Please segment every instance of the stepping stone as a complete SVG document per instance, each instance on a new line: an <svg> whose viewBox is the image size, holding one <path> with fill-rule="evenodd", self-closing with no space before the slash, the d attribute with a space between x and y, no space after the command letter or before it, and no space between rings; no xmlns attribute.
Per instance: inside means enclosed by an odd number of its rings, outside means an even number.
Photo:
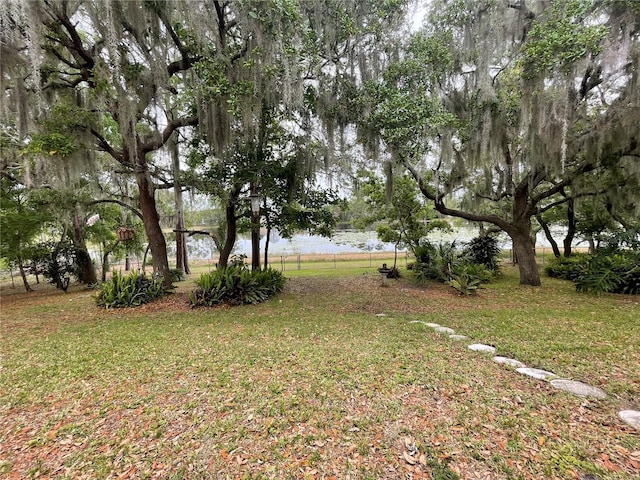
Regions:
<svg viewBox="0 0 640 480"><path fill-rule="evenodd" d="M385 317L388 316L384 313L376 313L375 316L378 317Z"/></svg>
<svg viewBox="0 0 640 480"><path fill-rule="evenodd" d="M606 393L600 389L581 382L563 379L555 379L550 382L553 387L562 390L567 391L575 395L583 397L593 397L599 399L606 399Z"/></svg>
<svg viewBox="0 0 640 480"><path fill-rule="evenodd" d="M467 347L472 351L490 353L495 353L496 350L495 347L483 344L472 344Z"/></svg>
<svg viewBox="0 0 640 480"><path fill-rule="evenodd" d="M436 328L440 327L440 325L436 323L423 323L427 326L431 328Z"/></svg>
<svg viewBox="0 0 640 480"><path fill-rule="evenodd" d="M455 334L455 330L447 327L439 326L438 327L434 327L434 330L439 333L448 334Z"/></svg>
<svg viewBox="0 0 640 480"><path fill-rule="evenodd" d="M516 369L517 372L537 379L542 380L547 380L557 378L557 375L551 372L534 368L522 367Z"/></svg>
<svg viewBox="0 0 640 480"><path fill-rule="evenodd" d="M630 426L640 431L640 411L632 410L624 410L619 412L619 417L626 423Z"/></svg>
<svg viewBox="0 0 640 480"><path fill-rule="evenodd" d="M500 364L504 364L514 368L521 368L526 367L525 364L517 360L501 356L495 356L494 358L493 356L493 361Z"/></svg>
<svg viewBox="0 0 640 480"><path fill-rule="evenodd" d="M455 340L466 340L470 337L464 336L466 335L454 334L450 334L449 337L450 339Z"/></svg>

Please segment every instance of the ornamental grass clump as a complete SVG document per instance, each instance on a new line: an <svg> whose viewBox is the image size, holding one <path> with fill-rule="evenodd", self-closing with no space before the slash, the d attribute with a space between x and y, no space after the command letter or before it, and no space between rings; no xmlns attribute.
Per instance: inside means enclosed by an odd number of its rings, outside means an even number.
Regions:
<svg viewBox="0 0 640 480"><path fill-rule="evenodd" d="M251 304L255 304L266 301L281 291L284 287L286 280L282 273L270 268L258 271L251 271L243 265L233 265L226 268L203 274L196 282L198 288L189 295L192 307L205 306L215 306L224 304L232 306Z"/></svg>
<svg viewBox="0 0 640 480"><path fill-rule="evenodd" d="M108 308L119 308L140 306L162 297L165 293L162 278L149 278L143 273L134 272L128 275L124 275L114 272L112 278L100 286L96 300L96 304L101 307Z"/></svg>

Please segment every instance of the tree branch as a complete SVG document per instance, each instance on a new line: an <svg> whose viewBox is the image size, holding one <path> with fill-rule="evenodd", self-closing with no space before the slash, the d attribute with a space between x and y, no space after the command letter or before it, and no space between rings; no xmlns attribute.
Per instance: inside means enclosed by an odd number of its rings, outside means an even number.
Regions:
<svg viewBox="0 0 640 480"><path fill-rule="evenodd" d="M98 143L99 148L110 155L110 156L123 165L127 167L131 166L124 161L123 153L116 151L104 137L96 130L92 126L89 130L91 134L95 137Z"/></svg>
<svg viewBox="0 0 640 480"><path fill-rule="evenodd" d="M571 172L559 182L549 189L540 193L537 195L532 195L532 202L535 204L560 192L565 188L571 185L576 178L588 172L595 170L598 166L593 162L587 162Z"/></svg>
<svg viewBox="0 0 640 480"><path fill-rule="evenodd" d="M426 186L422 178L409 162L404 159L401 161L405 167L411 174L417 182L421 193L428 199L434 202L434 205L437 211L443 214L465 219L466 220L477 222L486 222L494 224L504 231L510 230L510 224L500 217L495 215L481 214L475 214L455 209L448 208L445 204L441 196L433 194Z"/></svg>
<svg viewBox="0 0 640 480"><path fill-rule="evenodd" d="M221 245L219 239L215 233L210 231L200 230L178 229L173 229L173 232L178 233L187 233L189 237L196 235L204 235L209 236L213 240L215 245L218 250L221 250Z"/></svg>
<svg viewBox="0 0 640 480"><path fill-rule="evenodd" d="M187 126L193 126L197 125L199 120L197 116L193 116L189 117L186 117L175 119L169 122L163 131L160 137L146 143L140 145L139 148L143 156L160 148L167 142L175 130Z"/></svg>
<svg viewBox="0 0 640 480"><path fill-rule="evenodd" d="M142 220L144 220L143 216L141 212L130 205L126 203L119 200L113 199L99 199L101 200L96 200L86 203L87 206L97 205L103 203L112 203L117 204L129 210L130 211Z"/></svg>

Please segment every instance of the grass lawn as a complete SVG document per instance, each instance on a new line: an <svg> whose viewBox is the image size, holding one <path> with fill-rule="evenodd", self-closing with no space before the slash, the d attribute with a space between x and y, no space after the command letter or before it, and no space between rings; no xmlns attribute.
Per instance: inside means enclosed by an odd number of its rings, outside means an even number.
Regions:
<svg viewBox="0 0 640 480"><path fill-rule="evenodd" d="M2 338L0 380L0 478L324 479L628 479L640 477L640 434L617 419L620 409L640 409L640 298L631 296L593 296L576 293L570 283L545 278L543 288L518 286L516 271L507 266L504 276L474 297L459 297L447 286L432 284L420 289L403 278L383 288L375 268L286 271L289 280L285 293L259 306L190 310L185 295L194 279L182 283L177 294L142 308L104 311L95 307L91 291L76 289L67 294L42 288L38 293L3 295L0 315ZM548 383L528 378L492 361L491 356L470 351L465 342L454 342L413 320L439 323L480 342L497 346L497 353L603 389L608 395L607 400L587 400L552 388Z"/></svg>

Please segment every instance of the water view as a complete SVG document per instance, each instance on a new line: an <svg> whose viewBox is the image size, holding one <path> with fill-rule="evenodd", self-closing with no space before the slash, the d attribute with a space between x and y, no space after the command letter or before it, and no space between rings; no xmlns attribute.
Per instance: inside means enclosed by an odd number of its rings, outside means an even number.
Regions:
<svg viewBox="0 0 640 480"><path fill-rule="evenodd" d="M268 253L272 256L286 256L302 254L332 254L378 252L394 252L394 244L381 242L374 231L365 232L350 230L336 231L332 239L300 233L289 239L280 238L277 234L272 234ZM188 237L189 257L195 259L210 259L216 252L213 240L207 237ZM429 237L435 243L444 242L449 243L455 241L460 243L470 241L478 232L477 228L469 227L458 227L451 233L436 232ZM251 251L251 243L249 238L238 238L234 253L250 255ZM501 234L499 238L501 247L505 249L511 249L511 242L506 234ZM542 247L549 247L549 243L541 232L537 237L537 246ZM174 254L175 243L169 242L170 256ZM261 251L264 252L266 240L264 235L261 239ZM557 238L561 238L562 232L557 232Z"/></svg>

